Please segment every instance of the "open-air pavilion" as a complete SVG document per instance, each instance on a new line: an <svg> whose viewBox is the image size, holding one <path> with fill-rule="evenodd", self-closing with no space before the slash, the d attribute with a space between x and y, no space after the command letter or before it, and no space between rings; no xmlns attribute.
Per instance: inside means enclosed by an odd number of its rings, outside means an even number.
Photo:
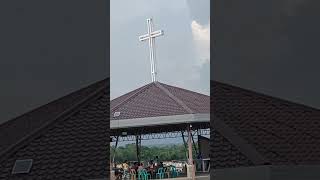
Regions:
<svg viewBox="0 0 320 180"><path fill-rule="evenodd" d="M116 147L119 141L131 141L135 139L137 151L137 160L140 161L140 154L141 140L175 137L182 137L188 151L188 176L192 176L193 168L192 148L194 143L193 136L196 135L209 135L210 121L210 97L208 96L155 81L117 98L111 101L110 122L111 133L110 136ZM115 158L112 156L111 160Z"/></svg>

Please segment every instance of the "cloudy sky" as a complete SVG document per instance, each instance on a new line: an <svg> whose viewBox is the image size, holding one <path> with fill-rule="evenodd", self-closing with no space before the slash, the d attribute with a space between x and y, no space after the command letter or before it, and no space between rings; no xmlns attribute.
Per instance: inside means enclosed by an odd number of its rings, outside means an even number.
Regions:
<svg viewBox="0 0 320 180"><path fill-rule="evenodd" d="M111 99L115 98L139 87L151 82L148 42L139 42L138 37L147 33L146 19L152 16L155 30L161 29L164 30L164 36L156 38L156 45L157 73L158 71L157 79L158 81L209 95L210 89L210 32L209 19L210 13L209 0L134 0L111 0L111 15L110 22L111 30L110 34L111 44L110 54ZM184 143L181 138L165 139L143 141L143 145L158 144L167 144ZM119 144L120 146L129 142L123 142Z"/></svg>
<svg viewBox="0 0 320 180"><path fill-rule="evenodd" d="M138 37L147 32L146 18L153 18L155 30L162 29L165 35L157 38L156 39L157 80L161 82L195 91L206 94L210 92L209 82L210 78L210 63L209 40L210 36L209 17L210 12L209 5L209 0L203 0L199 1L191 0L138 0L134 1L130 0L111 0L111 13L110 24L111 28L110 37L111 38L110 45L111 63L110 61L111 91L111 99L112 99L146 84L151 82L148 42L139 42Z"/></svg>

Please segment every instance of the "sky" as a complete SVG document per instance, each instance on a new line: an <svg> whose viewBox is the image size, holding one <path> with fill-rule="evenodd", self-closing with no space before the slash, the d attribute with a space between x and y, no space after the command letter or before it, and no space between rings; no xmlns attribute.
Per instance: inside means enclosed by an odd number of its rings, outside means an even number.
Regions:
<svg viewBox="0 0 320 180"><path fill-rule="evenodd" d="M110 54L111 99L115 98L142 86L151 82L149 55L149 48L147 42L140 42L138 38L141 35L146 34L147 30L146 19L152 17L155 31L160 29L164 31L164 35L155 39L156 49L157 75L157 81L176 86L209 95L210 89L210 32L209 19L210 13L209 4L210 0L203 0L199 1L191 0L138 0L134 1L130 0L111 0L110 9L111 9L110 22L111 29L110 36Z"/></svg>
<svg viewBox="0 0 320 180"><path fill-rule="evenodd" d="M155 39L156 49L157 73L157 81L176 86L208 95L210 94L210 27L209 23L210 17L210 0L143 0L111 0L111 11L110 24L111 28L110 37L110 42L111 46L110 53L110 76L111 85L110 89L111 99L115 98L142 86L151 82L148 42L139 42L139 36L147 33L146 18L153 18L154 30L164 30L164 35ZM142 145L171 144L183 143L181 136L180 138L172 138L142 141ZM132 142L119 142L120 146Z"/></svg>

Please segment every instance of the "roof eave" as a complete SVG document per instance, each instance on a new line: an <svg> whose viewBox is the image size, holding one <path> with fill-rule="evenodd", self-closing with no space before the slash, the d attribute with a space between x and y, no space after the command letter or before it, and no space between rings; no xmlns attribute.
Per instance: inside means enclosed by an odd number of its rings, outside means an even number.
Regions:
<svg viewBox="0 0 320 180"><path fill-rule="evenodd" d="M110 123L110 128L111 130L129 128L136 128L150 126L162 126L167 125L184 124L201 123L201 122L205 123L209 123L210 121L210 113L198 113L194 114L187 114L177 115L165 116L149 117L139 118L127 119L123 119L111 120Z"/></svg>

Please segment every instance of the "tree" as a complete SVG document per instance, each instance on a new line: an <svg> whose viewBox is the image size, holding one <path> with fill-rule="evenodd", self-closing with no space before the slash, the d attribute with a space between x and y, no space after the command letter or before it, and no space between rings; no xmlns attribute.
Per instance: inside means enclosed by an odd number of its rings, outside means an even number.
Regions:
<svg viewBox="0 0 320 180"><path fill-rule="evenodd" d="M176 145L158 146L142 146L141 149L141 160L144 161L148 161L155 158L155 156L159 156L160 161L181 160L186 160L186 150L183 144L174 144ZM131 161L137 161L136 154L136 146L133 142L133 144L126 144L128 145L118 147L116 151L115 161L116 163L123 162L126 160ZM114 148L116 147L112 146L111 149L111 157L113 157ZM194 159L196 155L195 152L193 152L194 157Z"/></svg>

